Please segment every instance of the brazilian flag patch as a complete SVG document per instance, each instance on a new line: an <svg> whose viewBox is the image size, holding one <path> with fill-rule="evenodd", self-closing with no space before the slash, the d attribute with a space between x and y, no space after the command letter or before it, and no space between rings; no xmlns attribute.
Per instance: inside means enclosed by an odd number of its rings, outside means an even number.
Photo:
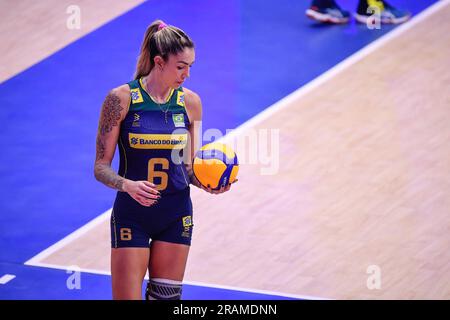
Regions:
<svg viewBox="0 0 450 320"><path fill-rule="evenodd" d="M184 118L184 114L173 114L172 117L175 127L185 127Z"/></svg>

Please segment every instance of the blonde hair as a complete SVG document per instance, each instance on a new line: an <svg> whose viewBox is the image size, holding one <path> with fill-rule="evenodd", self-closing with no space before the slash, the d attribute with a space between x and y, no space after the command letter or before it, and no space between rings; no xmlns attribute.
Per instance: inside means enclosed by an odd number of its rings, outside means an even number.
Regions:
<svg viewBox="0 0 450 320"><path fill-rule="evenodd" d="M165 60L166 62L170 54L177 54L182 51L187 47L190 48L194 48L194 43L186 33L179 28L165 24L162 20L156 20L148 27L145 33L144 38L142 43L134 77L134 79L138 79L143 76L148 75L154 66L154 58L159 55Z"/></svg>

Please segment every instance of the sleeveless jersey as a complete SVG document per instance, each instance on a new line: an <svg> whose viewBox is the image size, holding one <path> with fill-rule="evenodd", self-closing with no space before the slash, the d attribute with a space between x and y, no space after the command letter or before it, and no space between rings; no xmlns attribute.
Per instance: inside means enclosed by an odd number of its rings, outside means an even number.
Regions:
<svg viewBox="0 0 450 320"><path fill-rule="evenodd" d="M153 100L144 87L141 78L128 83L131 91L131 100L128 112L120 127L119 146L120 162L119 175L131 180L146 180L156 185L158 190L162 193L173 193L184 189L189 186L189 178L184 165L183 156L188 150L188 128L190 123L185 108L184 93L182 87L172 90L166 103L158 104Z"/></svg>

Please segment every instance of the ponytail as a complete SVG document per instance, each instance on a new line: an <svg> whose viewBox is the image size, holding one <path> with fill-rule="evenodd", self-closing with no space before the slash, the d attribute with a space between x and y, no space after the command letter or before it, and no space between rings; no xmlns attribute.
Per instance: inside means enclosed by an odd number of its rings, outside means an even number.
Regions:
<svg viewBox="0 0 450 320"><path fill-rule="evenodd" d="M163 23L161 20L156 20L148 27L145 33L144 38L142 43L134 77L134 79L138 79L145 75L149 74L153 66L153 61L151 60L149 47L151 37L155 34L158 30L159 25Z"/></svg>

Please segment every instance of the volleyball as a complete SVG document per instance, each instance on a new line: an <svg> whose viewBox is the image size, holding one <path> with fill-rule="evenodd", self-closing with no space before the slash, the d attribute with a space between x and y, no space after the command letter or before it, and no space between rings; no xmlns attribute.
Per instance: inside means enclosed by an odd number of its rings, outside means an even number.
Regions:
<svg viewBox="0 0 450 320"><path fill-rule="evenodd" d="M233 183L236 179L239 167L237 155L232 148L227 145L220 143L214 142L205 145L197 152L193 160L193 172L198 181L206 188L209 186L214 190L219 190L222 186L226 187L229 183Z"/></svg>

